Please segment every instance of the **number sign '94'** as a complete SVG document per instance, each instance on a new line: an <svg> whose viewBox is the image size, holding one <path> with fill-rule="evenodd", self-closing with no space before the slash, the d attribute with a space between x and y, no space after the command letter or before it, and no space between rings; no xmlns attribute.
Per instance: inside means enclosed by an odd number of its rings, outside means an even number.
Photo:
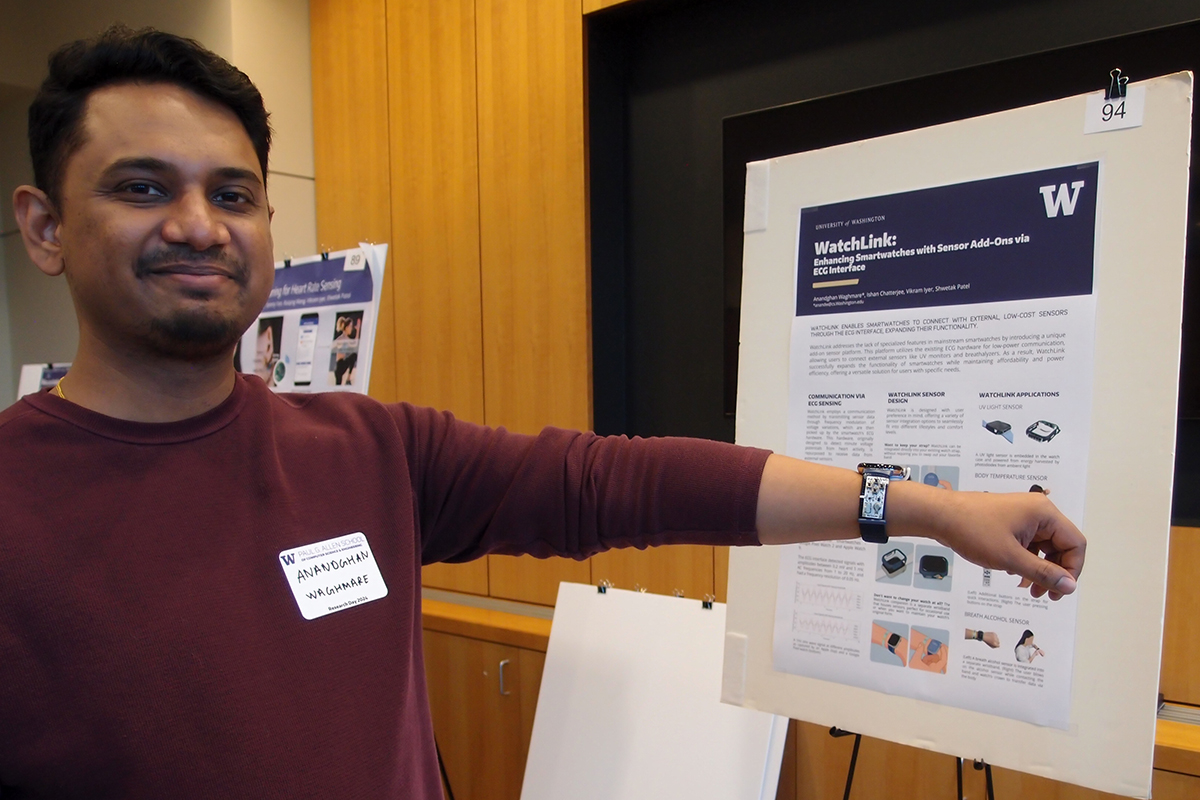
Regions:
<svg viewBox="0 0 1200 800"><path fill-rule="evenodd" d="M1125 97L1116 97L1106 100L1104 92L1098 92L1087 96L1084 133L1089 134L1138 127L1143 124L1146 92L1146 86L1129 86Z"/></svg>

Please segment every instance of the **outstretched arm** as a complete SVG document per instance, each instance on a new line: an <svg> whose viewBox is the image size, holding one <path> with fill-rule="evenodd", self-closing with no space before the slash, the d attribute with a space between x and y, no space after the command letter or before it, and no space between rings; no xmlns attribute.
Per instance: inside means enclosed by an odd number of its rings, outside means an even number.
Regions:
<svg viewBox="0 0 1200 800"><path fill-rule="evenodd" d="M986 568L1004 570L1032 582L1031 592L1036 598L1049 593L1052 600L1074 591L1084 560L1086 541L1079 529L1062 514L1044 494L1025 492L1006 494L944 491L911 481L894 482L888 489L888 534L895 536L920 536L934 539L968 560ZM764 544L779 544L828 539L858 538L858 498L862 480L857 472L802 461L775 454L767 460L760 486L756 519L759 537Z"/></svg>

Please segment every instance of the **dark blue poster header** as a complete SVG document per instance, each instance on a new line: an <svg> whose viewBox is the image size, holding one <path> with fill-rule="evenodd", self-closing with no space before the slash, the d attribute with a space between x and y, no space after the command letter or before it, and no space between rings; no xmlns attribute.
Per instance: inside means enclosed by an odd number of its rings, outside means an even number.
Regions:
<svg viewBox="0 0 1200 800"><path fill-rule="evenodd" d="M373 300L373 281L370 269L353 270L348 272L344 270L345 256L324 260L312 260L276 270L274 285L263 313L292 310L337 304L368 303Z"/></svg>
<svg viewBox="0 0 1200 800"><path fill-rule="evenodd" d="M1098 162L802 209L800 217L796 316L863 311L930 307L1092 294L1098 175Z"/></svg>

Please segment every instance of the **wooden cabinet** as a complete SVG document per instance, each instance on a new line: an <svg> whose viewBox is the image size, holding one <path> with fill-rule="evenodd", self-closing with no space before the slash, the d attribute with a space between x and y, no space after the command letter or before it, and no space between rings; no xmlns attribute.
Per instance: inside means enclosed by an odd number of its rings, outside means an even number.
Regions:
<svg viewBox="0 0 1200 800"><path fill-rule="evenodd" d="M515 800L519 799L544 661L544 653L441 632L426 631L424 637L426 673L435 734L455 800Z"/></svg>
<svg viewBox="0 0 1200 800"><path fill-rule="evenodd" d="M890 800L926 800L931 797L952 798L957 796L957 761L949 756L864 737L857 762L852 798L886 797ZM853 737L832 738L826 728L793 720L790 726L777 798L781 800L839 800L843 797L846 775L853 746ZM996 768L992 771L996 798L1021 798L1025 800L1118 800L1118 795L1095 791L1018 772ZM1200 797L1200 776L1155 768L1152 789L1154 800L1191 800ZM963 771L964 796L978 800L987 796L985 772L973 769L968 761ZM1200 741L1194 740L1188 746L1200 749ZM1170 757L1178 758L1179 750L1172 750ZM1155 763L1163 763L1160 754Z"/></svg>
<svg viewBox="0 0 1200 800"><path fill-rule="evenodd" d="M550 620L435 601L423 603L423 626L426 676L435 735L456 800L519 800L550 629Z"/></svg>
<svg viewBox="0 0 1200 800"><path fill-rule="evenodd" d="M1200 528L1174 527L1171 533L1160 681L1160 691L1169 701L1200 706L1200 648L1200 581L1195 580L1200 573Z"/></svg>

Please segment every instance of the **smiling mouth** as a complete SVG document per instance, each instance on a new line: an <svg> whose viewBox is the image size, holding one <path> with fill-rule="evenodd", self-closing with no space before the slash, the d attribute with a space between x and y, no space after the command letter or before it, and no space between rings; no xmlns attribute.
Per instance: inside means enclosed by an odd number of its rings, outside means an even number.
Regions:
<svg viewBox="0 0 1200 800"><path fill-rule="evenodd" d="M163 276L202 286L229 280L244 287L248 279L248 271L244 263L230 254L214 248L204 251L197 251L181 247L169 247L139 258L135 266L135 274L140 278L152 276Z"/></svg>
<svg viewBox="0 0 1200 800"><path fill-rule="evenodd" d="M205 277L218 277L236 280L235 276L230 270L210 266L190 264L178 264L155 267L147 272L152 275L166 275L205 278Z"/></svg>

